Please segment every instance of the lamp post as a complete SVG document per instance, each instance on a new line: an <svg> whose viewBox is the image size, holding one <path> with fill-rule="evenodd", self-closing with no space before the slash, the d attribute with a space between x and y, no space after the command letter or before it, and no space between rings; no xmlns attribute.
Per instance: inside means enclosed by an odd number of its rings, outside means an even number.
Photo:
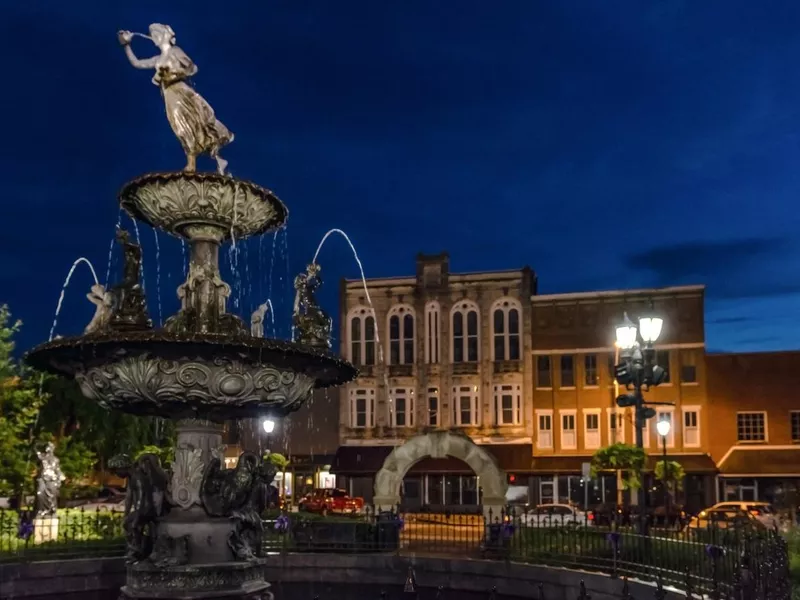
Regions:
<svg viewBox="0 0 800 600"><path fill-rule="evenodd" d="M655 410L647 406L642 392L662 383L666 375L666 371L656 364L654 344L660 336L663 324L663 319L653 314L646 314L640 317L638 329L625 312L623 321L616 329L616 344L620 351L621 363L615 366L615 376L618 383L625 386L629 393L617 397L616 404L621 407L634 406L635 416L634 421L636 447L644 448L643 431L646 420L655 416ZM645 492L643 484L637 491L637 503L640 508L639 532L644 535L647 530L647 516L645 512Z"/></svg>
<svg viewBox="0 0 800 600"><path fill-rule="evenodd" d="M668 511L669 507L669 492L667 486L668 467L667 452L667 436L669 435L671 428L671 423L669 419L664 418L657 422L656 428L658 433L662 438L663 458L663 470L662 483L664 487L665 522L669 520L669 515Z"/></svg>

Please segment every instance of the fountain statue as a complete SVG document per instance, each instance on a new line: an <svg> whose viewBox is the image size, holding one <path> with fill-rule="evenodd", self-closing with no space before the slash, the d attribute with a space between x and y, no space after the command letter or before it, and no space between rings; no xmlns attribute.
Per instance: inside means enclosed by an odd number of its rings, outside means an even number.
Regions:
<svg viewBox="0 0 800 600"><path fill-rule="evenodd" d="M149 36L123 31L117 35L134 67L156 69L154 81L162 90L169 121L188 158L185 170L144 174L126 184L119 193L120 206L134 219L188 241L191 257L186 281L176 290L182 306L161 328L154 328L148 316L141 278L142 249L121 229L116 238L124 254L122 281L108 289L95 285L88 297L98 308L84 335L54 339L31 350L26 358L33 367L76 379L84 395L107 408L143 416L152 415L177 421L177 441L172 464L162 466L156 455L146 454L133 461L123 455L112 460L112 468L128 481L125 524L128 566L121 599L220 598L262 600L271 598L261 550L262 514L276 468L262 457L244 452L234 469L226 469L222 454L222 423L228 420L283 416L301 407L315 388L340 385L355 378L356 368L330 352L330 320L313 298L321 282L317 263L296 278L295 342L265 338L263 328L264 310L252 317L249 329L243 319L226 310L231 288L220 278L219 251L226 242L265 234L285 225L289 214L284 204L267 188L227 175L219 149L234 139L202 97L186 82L198 69L176 44L171 27L153 24ZM150 39L162 52L154 58L138 59L129 45L136 35ZM218 172L197 172L196 157L205 151L217 160Z"/></svg>
<svg viewBox="0 0 800 600"><path fill-rule="evenodd" d="M332 322L330 318L321 308L315 298L314 293L321 285L320 266L316 263L312 263L307 266L306 272L298 274L294 280L295 298L293 313L294 339L298 343L314 347L330 349L331 345L331 334Z"/></svg>
<svg viewBox="0 0 800 600"><path fill-rule="evenodd" d="M34 539L36 543L55 541L58 537L58 528L59 520L57 514L59 492L65 477L60 467L60 462L55 453L55 445L50 441L45 447L45 451L36 453L40 463L40 468L37 483L34 522Z"/></svg>
<svg viewBox="0 0 800 600"><path fill-rule="evenodd" d="M252 313L251 320L251 336L259 338L264 337L264 322L268 308L268 303L263 303Z"/></svg>

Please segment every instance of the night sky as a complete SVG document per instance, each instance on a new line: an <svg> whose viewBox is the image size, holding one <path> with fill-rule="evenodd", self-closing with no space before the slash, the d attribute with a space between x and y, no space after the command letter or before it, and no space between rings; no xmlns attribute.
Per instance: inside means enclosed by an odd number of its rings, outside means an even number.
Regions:
<svg viewBox="0 0 800 600"><path fill-rule="evenodd" d="M289 206L288 231L245 242L224 253L225 276L234 287L232 309L246 314L269 295L276 309L276 334L287 337L292 295L290 278L308 262L325 230L339 226L351 236L369 277L413 274L415 253L449 251L453 272L534 267L543 293L706 283L708 349L739 351L797 348L800 331L800 216L800 2L739 0L629 1L312 0L4 2L0 24L0 48L3 58L0 249L0 297L25 324L18 344L23 350L48 337L61 286L72 262L82 255L93 261L101 282L106 280L109 248L119 216L116 193L124 182L148 171L181 169L185 158L168 125L151 72L131 68L115 38L118 29L146 32L149 22L170 23L180 45L200 68L193 83L237 137L225 154L233 174L268 186ZM178 308L174 290L184 275L180 242L141 225L140 230L150 314L157 323ZM67 292L55 334L79 334L94 312L85 295L92 282L89 270L80 265ZM332 237L319 257L326 280L325 307L335 313L339 278L359 275L346 242ZM141 58L156 53L149 41L137 39L132 47ZM112 282L118 273L119 255L113 255Z"/></svg>

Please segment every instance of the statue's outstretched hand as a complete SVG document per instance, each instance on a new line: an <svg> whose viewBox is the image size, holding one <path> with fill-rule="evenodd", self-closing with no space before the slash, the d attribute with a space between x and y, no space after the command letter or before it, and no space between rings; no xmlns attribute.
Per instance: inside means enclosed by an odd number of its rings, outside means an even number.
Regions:
<svg viewBox="0 0 800 600"><path fill-rule="evenodd" d="M125 30L120 30L122 31L118 31L117 35L120 45L125 46L131 43L133 37L133 33L129 31Z"/></svg>

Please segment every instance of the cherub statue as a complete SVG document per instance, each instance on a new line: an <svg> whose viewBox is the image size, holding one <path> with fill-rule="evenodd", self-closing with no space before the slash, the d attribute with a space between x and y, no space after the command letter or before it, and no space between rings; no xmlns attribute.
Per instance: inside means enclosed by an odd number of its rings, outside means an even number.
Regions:
<svg viewBox="0 0 800 600"><path fill-rule="evenodd" d="M96 309L92 319L83 332L87 334L99 331L105 328L109 323L112 315L113 299L111 292L107 291L104 286L98 283L92 286L90 292L87 296L88 300L96 306Z"/></svg>
<svg viewBox="0 0 800 600"><path fill-rule="evenodd" d="M298 274L294 281L294 287L296 291L293 312L294 340L302 344L329 349L331 345L331 333L332 323L330 318L321 308L317 302L314 293L322 284L320 273L321 267L316 263L312 263L307 266L306 272Z"/></svg>
<svg viewBox="0 0 800 600"><path fill-rule="evenodd" d="M60 487L65 478L60 466L60 462L54 453L55 447L52 442L48 442L44 452L37 451L37 456L41 464L39 475L37 479L36 506L35 514L37 518L56 516Z"/></svg>
<svg viewBox="0 0 800 600"><path fill-rule="evenodd" d="M159 518L165 514L167 507L165 498L168 482L166 473L161 467L159 458L153 454L144 454L133 463L126 454L115 456L109 462L109 467L117 476L127 479L127 490L124 525L127 547L127 560L131 563L148 558L153 550L156 538L156 525Z"/></svg>
<svg viewBox="0 0 800 600"><path fill-rule="evenodd" d="M126 55L131 64L138 69L154 69L153 84L160 87L164 100L168 120L174 133L179 140L187 157L185 171L192 172L196 171L196 157L207 152L217 163L218 173L224 174L228 163L219 154L222 147L233 141L234 136L215 116L214 110L202 96L196 92L188 81L199 69L176 43L175 32L167 25L154 23L149 26L149 36L128 31L118 31L118 40L125 50ZM138 59L130 45L134 35L148 39L161 51L159 55L146 59Z"/></svg>
<svg viewBox="0 0 800 600"><path fill-rule="evenodd" d="M264 322L268 308L268 304L266 303L260 305L253 313L251 317L251 334L253 337L262 338L264 337Z"/></svg>

